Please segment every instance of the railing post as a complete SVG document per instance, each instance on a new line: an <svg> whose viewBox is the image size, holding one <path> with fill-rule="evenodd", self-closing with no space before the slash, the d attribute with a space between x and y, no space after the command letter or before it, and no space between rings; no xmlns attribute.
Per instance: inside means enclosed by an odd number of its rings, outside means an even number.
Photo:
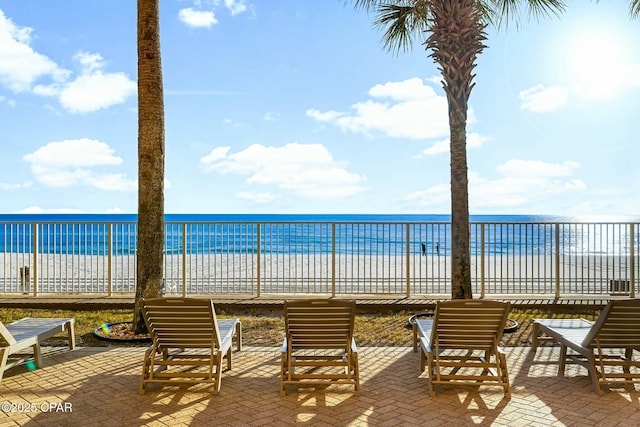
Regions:
<svg viewBox="0 0 640 427"><path fill-rule="evenodd" d="M37 245L38 241L37 230L37 223L33 223L33 273L32 278L33 276L33 296L36 297L37 295L38 271L38 263L37 259L38 251Z"/></svg>
<svg viewBox="0 0 640 427"><path fill-rule="evenodd" d="M406 298L410 298L411 294L410 287L410 225L408 222L406 225L406 245L405 249L406 257Z"/></svg>
<svg viewBox="0 0 640 427"><path fill-rule="evenodd" d="M630 250L630 285L631 283L630 290L631 294L630 295L631 298L635 298L635 230L634 223L630 223L630 236L629 240Z"/></svg>
<svg viewBox="0 0 640 427"><path fill-rule="evenodd" d="M261 234L262 224L258 223L257 226L257 297L260 298L261 294Z"/></svg>
<svg viewBox="0 0 640 427"><path fill-rule="evenodd" d="M480 237L481 253L480 260L481 264L480 268L481 280L481 298L485 298L485 227L485 223L480 224L481 228Z"/></svg>
<svg viewBox="0 0 640 427"><path fill-rule="evenodd" d="M560 224L556 222L555 227L555 297L560 299Z"/></svg>
<svg viewBox="0 0 640 427"><path fill-rule="evenodd" d="M332 293L332 297L335 297L336 293L336 276L335 271L336 273L335 244L335 223L331 223L331 240L332 244L331 257L331 273Z"/></svg>
<svg viewBox="0 0 640 427"><path fill-rule="evenodd" d="M109 222L108 229L108 241L107 272L108 296L111 297L112 295L112 248L113 244L112 240L113 236L112 230L113 224Z"/></svg>
<svg viewBox="0 0 640 427"><path fill-rule="evenodd" d="M186 254L187 250L186 241L186 228L187 224L183 222L182 227L182 281L183 289L182 296L186 298L187 281L186 272L187 262L187 258Z"/></svg>

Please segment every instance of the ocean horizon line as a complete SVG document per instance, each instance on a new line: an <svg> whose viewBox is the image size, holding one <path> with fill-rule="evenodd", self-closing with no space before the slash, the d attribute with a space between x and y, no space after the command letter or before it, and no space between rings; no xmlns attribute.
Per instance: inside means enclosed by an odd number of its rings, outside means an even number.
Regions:
<svg viewBox="0 0 640 427"><path fill-rule="evenodd" d="M451 222L451 214L355 214L347 213L327 214L291 213L293 214L273 213L165 213L165 221L170 222L316 222L445 222ZM586 222L635 222L640 221L640 215L595 215L573 216L529 214L470 214L470 222L535 222L553 223ZM0 222L137 222L137 213L18 213L16 214L0 214Z"/></svg>

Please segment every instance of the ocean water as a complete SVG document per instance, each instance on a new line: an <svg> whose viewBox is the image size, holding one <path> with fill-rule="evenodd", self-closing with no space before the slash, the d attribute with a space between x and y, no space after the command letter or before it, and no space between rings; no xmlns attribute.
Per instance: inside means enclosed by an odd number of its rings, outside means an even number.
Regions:
<svg viewBox="0 0 640 427"><path fill-rule="evenodd" d="M229 253L250 254L259 250L263 253L321 253L395 255L405 253L408 245L410 254L445 256L450 254L450 216L446 215L325 214L167 214L165 254ZM537 215L471 215L471 253L476 254L482 251L486 254L550 254L559 249L563 253L579 253L617 255L629 253L631 241L629 223L636 224L634 231L636 246L640 240L640 217L594 218L583 218ZM0 216L0 252L32 252L35 239L38 253L104 255L110 252L117 254L135 254L137 214L5 214Z"/></svg>

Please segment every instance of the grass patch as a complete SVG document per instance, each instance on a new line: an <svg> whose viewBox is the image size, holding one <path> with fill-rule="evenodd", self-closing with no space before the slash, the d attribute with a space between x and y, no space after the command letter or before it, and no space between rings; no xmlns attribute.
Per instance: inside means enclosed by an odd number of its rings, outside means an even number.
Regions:
<svg viewBox="0 0 640 427"><path fill-rule="evenodd" d="M6 324L25 317L75 317L76 338L78 346L142 346L149 345L144 343L126 344L100 340L93 336L93 331L104 323L132 321L132 310L101 310L97 311L42 309L0 309L0 320ZM412 346L412 331L405 327L408 319L415 312L401 311L362 312L356 316L355 329L355 340L359 347L376 346ZM243 343L248 346L277 347L281 345L284 334L284 321L281 309L243 309L241 310L218 310L217 313L220 318L240 317L242 323L243 335ZM507 346L526 345L530 343L531 325L531 318L539 317L546 318L584 318L590 320L596 320L600 310L588 310L579 312L567 310L563 312L551 311L512 309L510 317L518 321L520 328L516 332L504 335L502 345ZM58 345L54 337L52 342Z"/></svg>

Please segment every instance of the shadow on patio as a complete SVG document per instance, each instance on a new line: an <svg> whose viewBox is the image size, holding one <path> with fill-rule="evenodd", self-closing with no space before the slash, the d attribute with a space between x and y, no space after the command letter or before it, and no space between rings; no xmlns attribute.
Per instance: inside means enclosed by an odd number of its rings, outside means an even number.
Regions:
<svg viewBox="0 0 640 427"><path fill-rule="evenodd" d="M143 348L80 348L72 352L56 352L45 356L45 368L31 372L22 367L10 369L0 385L1 400L14 406L0 414L0 425L122 425L286 425L297 424L320 425L557 425L603 424L640 425L639 392L621 389L599 396L592 392L587 374L572 368L566 378L556 377L556 366L546 362L557 359L559 348L546 346L539 349L534 359L528 347L506 347L513 393L511 399L505 399L501 389L493 387L438 387L438 396L433 398L428 395L426 376L419 376L419 355L407 347L391 348L361 348L360 359L362 392L360 397L355 397L351 386L333 386L326 388L289 389L286 397L279 396L279 353L277 348L248 348L234 355L234 369L223 374L221 393L215 397L206 387L150 387L145 395L138 394ZM35 411L19 411L26 403L39 409ZM64 412L65 404L73 410Z"/></svg>

